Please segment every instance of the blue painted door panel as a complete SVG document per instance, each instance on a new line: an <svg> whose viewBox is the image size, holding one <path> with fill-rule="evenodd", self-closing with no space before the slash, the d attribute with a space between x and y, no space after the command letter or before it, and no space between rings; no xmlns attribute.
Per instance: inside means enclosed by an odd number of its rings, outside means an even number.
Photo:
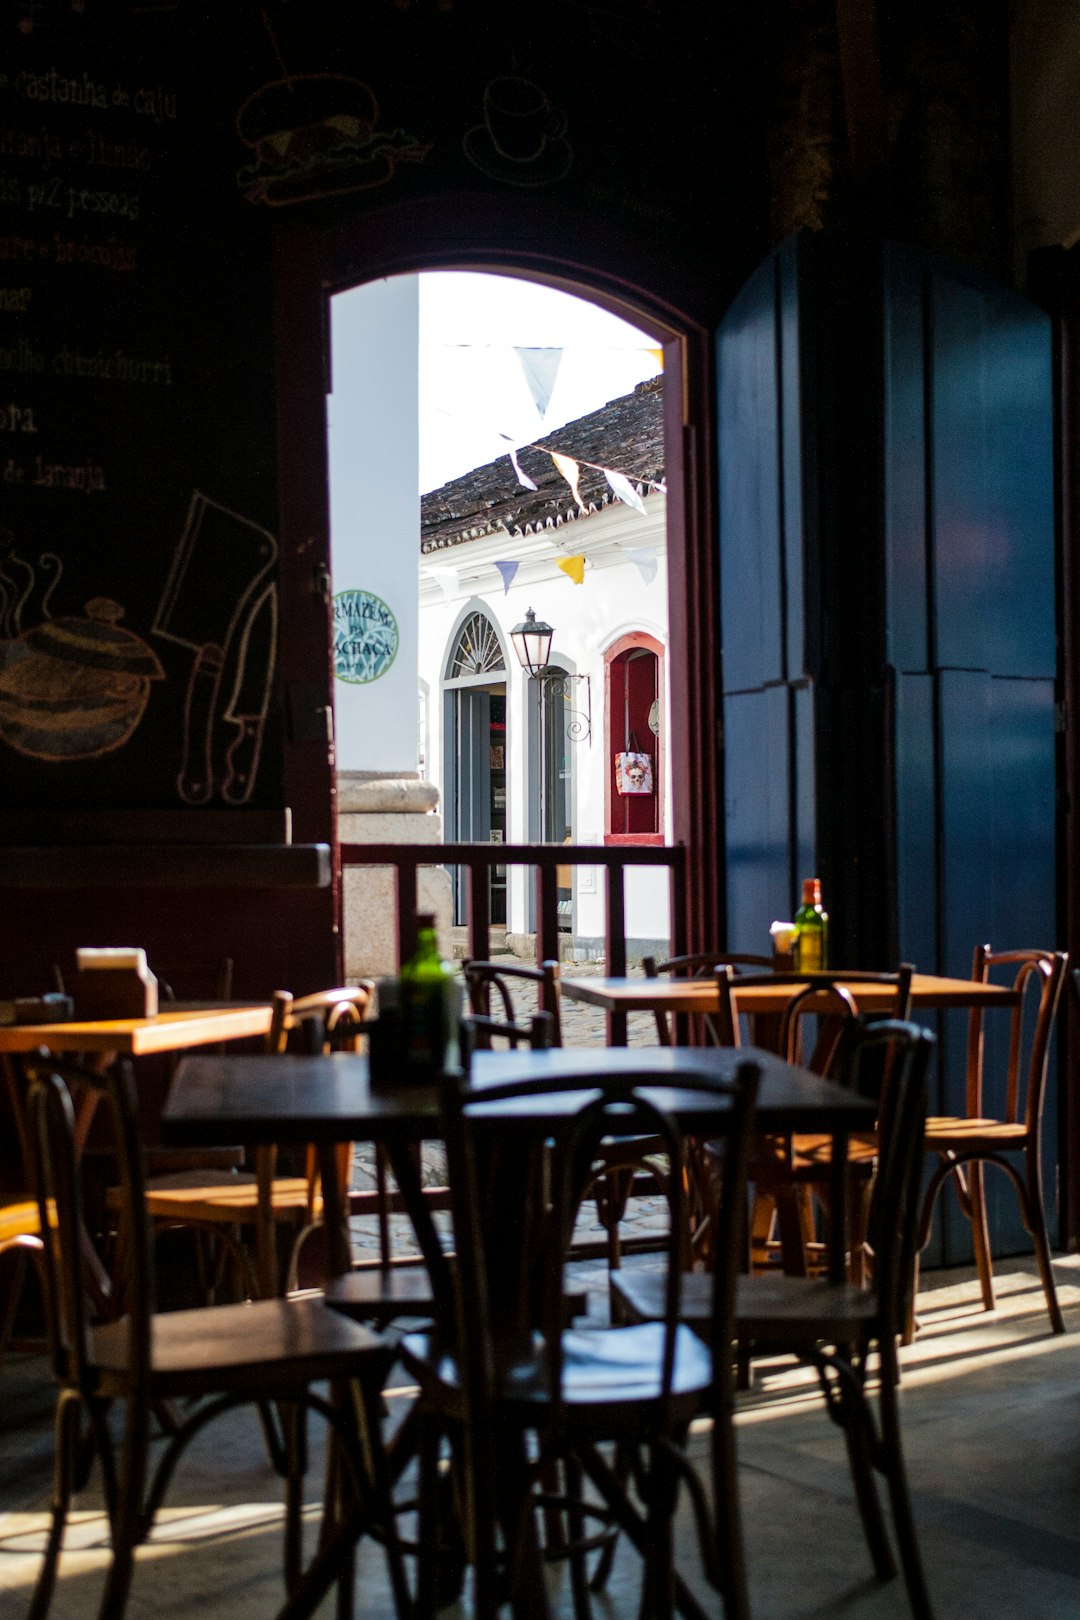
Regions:
<svg viewBox="0 0 1080 1620"><path fill-rule="evenodd" d="M909 961L931 972L937 967L936 906L938 879L934 753L935 727L935 694L933 678L928 675L898 674L895 685L896 815L898 961Z"/></svg>
<svg viewBox="0 0 1080 1620"><path fill-rule="evenodd" d="M884 490L886 547L886 657L895 670L911 672L931 668L927 592L925 365L923 335L923 286L926 273L923 256L890 243L885 250L886 295L883 313L885 400Z"/></svg>
<svg viewBox="0 0 1080 1620"><path fill-rule="evenodd" d="M772 258L757 271L739 295L720 328L717 343L718 392L719 502L721 546L721 612L725 688L729 691L753 689L783 677L780 522L781 514L777 366L777 270Z"/></svg>
<svg viewBox="0 0 1080 1620"><path fill-rule="evenodd" d="M730 695L725 699L725 828L727 859L728 944L730 949L758 952L769 950L769 922L791 915L790 814L790 765L788 739L788 692L780 685L755 692Z"/></svg>
<svg viewBox="0 0 1080 1620"><path fill-rule="evenodd" d="M931 282L932 386L934 657L938 667L988 669L1003 675L1053 676L1056 668L1051 397L1051 339L1049 317L1008 289L975 285L937 273Z"/></svg>

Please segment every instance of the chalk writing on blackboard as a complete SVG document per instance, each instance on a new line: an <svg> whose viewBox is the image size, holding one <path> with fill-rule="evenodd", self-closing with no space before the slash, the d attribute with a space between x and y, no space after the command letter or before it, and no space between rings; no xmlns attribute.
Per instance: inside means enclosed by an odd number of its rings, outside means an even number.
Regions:
<svg viewBox="0 0 1080 1620"><path fill-rule="evenodd" d="M334 669L336 678L351 684L367 684L383 676L394 662L399 644L398 624L392 610L382 598L367 590L354 589L335 594L333 601Z"/></svg>
<svg viewBox="0 0 1080 1620"><path fill-rule="evenodd" d="M291 75L262 86L241 105L236 118L237 136L255 153L255 161L239 169L236 181L249 202L276 207L294 204L325 196L380 187L392 179L398 162L422 162L431 149L403 130L379 131L379 105L368 84L338 73Z"/></svg>

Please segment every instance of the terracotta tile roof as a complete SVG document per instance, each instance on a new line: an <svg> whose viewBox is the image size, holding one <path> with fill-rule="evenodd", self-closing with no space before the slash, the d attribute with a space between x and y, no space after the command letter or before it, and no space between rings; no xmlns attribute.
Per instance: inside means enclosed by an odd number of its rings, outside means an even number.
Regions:
<svg viewBox="0 0 1080 1620"><path fill-rule="evenodd" d="M662 376L639 384L632 394L610 401L598 410L550 432L535 442L546 449L530 446L518 451L519 466L539 486L535 492L519 486L508 455L453 480L421 497L421 552L426 553L505 530L516 536L582 519L569 487L545 450L553 450L572 457L581 464L580 493L590 513L616 501L600 467L623 473L647 496L650 484L664 481Z"/></svg>

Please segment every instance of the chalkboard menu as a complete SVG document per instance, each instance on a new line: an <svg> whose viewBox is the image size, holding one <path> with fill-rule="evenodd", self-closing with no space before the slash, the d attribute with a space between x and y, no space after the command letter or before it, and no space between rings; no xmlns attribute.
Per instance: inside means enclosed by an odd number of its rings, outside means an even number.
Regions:
<svg viewBox="0 0 1080 1620"><path fill-rule="evenodd" d="M263 749L272 703L278 627L272 497L257 514L244 506L251 459L238 449L239 481L223 474L219 456L205 452L222 394L210 357L216 337L244 324L225 317L231 282L216 270L223 235L193 202L201 119L188 36L174 6L134 4L110 8L57 2L0 7L0 471L0 779L6 806L48 803L217 806L265 801L275 788ZM230 370L227 342L219 369Z"/></svg>

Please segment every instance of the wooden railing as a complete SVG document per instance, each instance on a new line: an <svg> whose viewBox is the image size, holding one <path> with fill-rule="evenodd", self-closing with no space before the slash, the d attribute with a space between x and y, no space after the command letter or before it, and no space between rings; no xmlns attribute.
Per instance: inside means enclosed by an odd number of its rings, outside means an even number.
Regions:
<svg viewBox="0 0 1080 1620"><path fill-rule="evenodd" d="M490 952L489 872L492 867L518 865L535 868L536 962L559 958L557 868L568 866L602 866L606 875L605 916L605 962L608 975L625 975L627 964L625 873L628 867L667 867L670 875L670 932L672 953L686 949L685 850L683 846L654 846L494 845L486 843L402 844L341 844L341 867L388 866L395 870L398 963L408 958L415 947L419 868L435 866L466 867L468 956L486 960ZM391 1193L387 1207L376 1193L352 1193L353 1212L375 1214L384 1206L397 1213L406 1207L399 1193ZM626 1013L608 1014L608 1043L626 1044ZM448 1208L447 1189L434 1186L424 1189L431 1208ZM624 1252L656 1246L654 1237L623 1239ZM582 1256L605 1254L606 1245L599 1243L578 1248ZM414 1264L417 1257L398 1257L397 1263Z"/></svg>
<svg viewBox="0 0 1080 1620"><path fill-rule="evenodd" d="M628 867L665 867L670 873L670 933L672 954L686 949L685 851L683 846L581 846L566 844L500 844L478 843L410 844L341 844L341 866L389 866L395 868L398 960L406 960L414 950L419 868L437 865L466 868L468 955L485 960L490 952L489 871L496 866L527 866L535 869L536 962L559 958L557 868L568 866L603 867L606 879L604 951L607 974L625 975L627 962L625 874Z"/></svg>

